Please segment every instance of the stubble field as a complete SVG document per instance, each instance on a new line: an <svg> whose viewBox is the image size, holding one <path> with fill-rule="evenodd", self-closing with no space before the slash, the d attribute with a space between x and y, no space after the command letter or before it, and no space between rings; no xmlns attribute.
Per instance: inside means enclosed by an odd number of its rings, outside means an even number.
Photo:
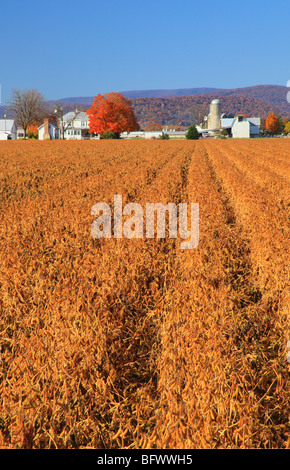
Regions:
<svg viewBox="0 0 290 470"><path fill-rule="evenodd" d="M0 257L0 448L289 448L289 364L286 359L286 343L290 339L289 318L289 167L290 141L286 139L252 140L39 142L0 142L0 198L1 202ZM115 194L122 194L123 203L136 202L145 207L146 202L199 202L199 244L195 250L182 250L178 239L94 239L91 234L91 207L99 201L112 205Z"/></svg>

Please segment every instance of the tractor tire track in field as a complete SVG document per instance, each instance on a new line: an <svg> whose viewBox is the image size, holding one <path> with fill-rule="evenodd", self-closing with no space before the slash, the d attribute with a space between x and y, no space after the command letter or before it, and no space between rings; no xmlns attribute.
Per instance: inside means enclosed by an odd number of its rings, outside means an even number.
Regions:
<svg viewBox="0 0 290 470"><path fill-rule="evenodd" d="M250 257L250 240L241 237L241 230L231 200L218 177L207 152L206 159L213 180L216 184L220 199L224 207L225 222L229 228L227 269L229 273L228 281L230 285L233 298L234 314L239 320L234 322L232 333L235 344L241 357L242 371L238 374L245 374L246 393L254 398L253 417L253 439L256 447L267 447L269 442L275 442L277 447L284 448L288 438L287 433L288 413L283 404L283 398L279 399L279 391L281 387L281 376L274 367L269 369L269 363L277 363L277 351L271 346L275 329L275 313L277 309L277 304L264 301L263 296L253 273ZM249 371L245 373L245 363Z"/></svg>
<svg viewBox="0 0 290 470"><path fill-rule="evenodd" d="M139 434L147 434L154 425L153 405L157 398L157 372L155 363L159 350L159 337L158 333L159 325L159 305L162 301L165 294L170 288L170 274L174 260L170 254L170 245L163 240L157 245L154 240L146 244L146 248L142 255L147 261L141 264L130 280L134 286L134 293L129 291L120 293L119 297L113 300L108 319L110 325L115 325L115 329L111 326L106 335L106 358L100 369L105 376L113 397L108 409L108 419L105 424L108 441L103 442L104 447L119 446L125 447L130 446L140 438ZM110 441L109 417L112 413L113 403L117 404L120 425L125 435ZM123 424L127 421L127 429ZM135 403L134 410L131 403ZM115 426L118 421L115 417Z"/></svg>
<svg viewBox="0 0 290 470"><path fill-rule="evenodd" d="M166 239L142 240L140 247L140 263L135 265L135 271L131 273L129 264L127 273L128 283L134 285L134 289L123 291L109 300L107 321L110 326L106 334L106 351L103 362L99 367L100 372L107 383L111 381L110 392L113 398L106 410L105 417L98 416L104 427L102 446L106 447L135 446L139 447L146 435L150 435L156 423L156 409L155 405L158 401L158 370L156 366L157 360L160 353L160 329L164 312L171 308L168 301L174 289L174 282L176 258L176 239ZM168 202L173 202L177 205L184 200L187 184L188 171L191 160L191 153L186 153L179 163L180 167L178 171L176 181L168 181L167 194ZM172 157L166 160L154 173L147 173L146 185L155 184L161 170L165 169ZM119 412L115 414L115 425L116 436L112 443L110 439L110 422L113 408ZM126 195L126 202L138 201L140 187ZM118 435L118 421L122 426L123 432ZM132 411L132 403L136 403L136 409ZM165 223L168 229L168 219ZM128 423L124 427L124 420ZM111 405L115 402L116 406Z"/></svg>

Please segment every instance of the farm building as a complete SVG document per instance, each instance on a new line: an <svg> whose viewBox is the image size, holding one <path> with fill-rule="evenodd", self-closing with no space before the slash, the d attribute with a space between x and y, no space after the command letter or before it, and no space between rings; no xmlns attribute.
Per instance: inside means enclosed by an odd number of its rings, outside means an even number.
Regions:
<svg viewBox="0 0 290 470"><path fill-rule="evenodd" d="M21 139L25 137L25 133L23 127L21 126L17 126L17 139Z"/></svg>
<svg viewBox="0 0 290 470"><path fill-rule="evenodd" d="M226 129L229 135L234 138L254 138L259 136L260 131L261 119L256 117L250 118L246 117L242 115L240 115L233 118L221 118L221 128Z"/></svg>
<svg viewBox="0 0 290 470"><path fill-rule="evenodd" d="M134 131L130 132L124 132L120 134L120 137L126 139L138 138L153 139L159 138L162 134L162 131Z"/></svg>
<svg viewBox="0 0 290 470"><path fill-rule="evenodd" d="M59 129L56 125L49 122L48 119L44 119L44 124L38 127L38 134L39 140L47 140L52 139L50 140L58 139L59 137Z"/></svg>
<svg viewBox="0 0 290 470"><path fill-rule="evenodd" d="M168 134L169 138L171 137L184 138L186 133L186 131L179 131L164 129L161 131L133 131L129 133L128 132L124 132L120 134L120 137L126 139L142 138L145 139L156 139L160 138L163 134Z"/></svg>
<svg viewBox="0 0 290 470"><path fill-rule="evenodd" d="M214 133L220 130L221 126L221 107L219 99L215 99L211 102L210 107L210 112L208 116L207 117L208 129L209 129Z"/></svg>
<svg viewBox="0 0 290 470"><path fill-rule="evenodd" d="M224 118L221 112L221 108L219 100L215 99L210 103L210 113L204 118L204 122L199 126L196 126L199 133L205 136L219 136L221 131L225 129L230 137L237 138L251 138L258 137L260 133L260 129L261 119L256 117L251 118L241 115L231 118Z"/></svg>
<svg viewBox="0 0 290 470"><path fill-rule="evenodd" d="M0 119L0 140L16 140L17 138L17 127L15 121L12 119Z"/></svg>

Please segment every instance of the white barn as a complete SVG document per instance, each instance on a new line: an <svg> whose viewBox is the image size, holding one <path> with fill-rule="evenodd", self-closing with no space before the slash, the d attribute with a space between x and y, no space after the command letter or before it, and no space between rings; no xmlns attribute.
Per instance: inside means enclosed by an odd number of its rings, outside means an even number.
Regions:
<svg viewBox="0 0 290 470"><path fill-rule="evenodd" d="M254 138L259 136L260 132L261 119L255 117L251 118L243 116L244 115L240 115L233 118L221 118L221 127L227 130L230 136L234 138Z"/></svg>
<svg viewBox="0 0 290 470"><path fill-rule="evenodd" d="M17 127L14 119L0 119L0 140L16 140L17 138Z"/></svg>

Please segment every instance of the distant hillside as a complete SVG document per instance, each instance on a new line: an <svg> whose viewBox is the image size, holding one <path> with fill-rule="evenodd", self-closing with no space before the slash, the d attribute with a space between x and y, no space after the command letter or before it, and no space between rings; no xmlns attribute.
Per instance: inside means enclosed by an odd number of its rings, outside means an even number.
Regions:
<svg viewBox="0 0 290 470"><path fill-rule="evenodd" d="M222 112L228 115L234 115L241 113L266 118L270 112L274 112L284 117L290 117L290 105L286 100L288 90L285 86L267 85L259 85L256 86L232 89L202 88L198 88L163 90L151 90L129 91L119 92L131 100L135 112L140 125L144 127L148 124L154 122L159 122L164 125L174 125L189 126L193 120L198 123L209 111L209 104L212 99L217 98L221 101ZM89 106L92 102L94 97L77 97L75 98L66 98L62 101L80 106Z"/></svg>
<svg viewBox="0 0 290 470"><path fill-rule="evenodd" d="M290 115L290 105L287 101L287 94L289 90L286 86L268 85L258 85L260 86L255 86L233 89L218 90L219 95L224 96L243 95L249 97L257 99L270 105L276 108L281 114Z"/></svg>
<svg viewBox="0 0 290 470"><path fill-rule="evenodd" d="M149 90L125 91L121 93L130 99L141 127L145 127L148 123L158 122L164 125L172 125L189 126L193 121L198 122L209 112L209 105L212 99L216 98L220 99L222 112L228 115L235 115L240 113L266 118L270 112L274 112L284 117L290 117L290 105L286 99L289 88L283 86L271 85L259 85L249 87L230 89L204 88L198 88L163 90ZM87 96L85 97L71 97L58 100L68 104L72 110L74 106L84 110L92 104L94 96ZM5 106L0 106L0 117L3 117L5 110ZM50 100L51 105L54 102ZM9 111L6 116L9 117Z"/></svg>
<svg viewBox="0 0 290 470"><path fill-rule="evenodd" d="M184 96L195 95L215 91L219 89L215 88L209 88L205 87L203 88L175 89L169 90L145 90L123 91L118 92L130 99L150 97L161 97L180 96ZM82 105L91 105L94 99L94 96L88 96L84 97L71 97L65 98L58 100L66 103L70 103Z"/></svg>
<svg viewBox="0 0 290 470"><path fill-rule="evenodd" d="M228 117L240 114L248 114L248 116L266 118L270 112L279 112L276 108L255 98L251 98L241 95L222 96L216 93L207 93L205 94L192 96L161 98L139 98L131 100L135 114L139 123L143 127L152 122L158 122L164 125L177 125L185 127L189 126L193 122L198 123L202 121L204 116L209 113L209 106L212 99L217 98L220 100L222 113L225 113Z"/></svg>
<svg viewBox="0 0 290 470"><path fill-rule="evenodd" d="M139 98L152 97L162 97L181 96L185 96L196 95L205 93L210 92L217 91L220 89L214 88L190 88L186 89L158 90L147 90L127 91L119 92L123 95L131 99Z"/></svg>

